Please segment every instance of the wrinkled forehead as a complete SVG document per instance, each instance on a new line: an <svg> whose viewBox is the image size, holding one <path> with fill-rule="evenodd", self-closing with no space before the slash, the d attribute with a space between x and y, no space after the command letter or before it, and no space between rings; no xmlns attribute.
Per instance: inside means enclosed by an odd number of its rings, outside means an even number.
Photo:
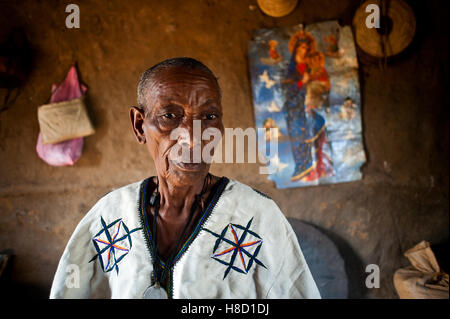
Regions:
<svg viewBox="0 0 450 319"><path fill-rule="evenodd" d="M146 105L151 109L156 106L172 103L179 104L195 108L210 102L214 103L220 106L220 89L215 78L209 73L200 69L172 68L156 73L148 85L146 91Z"/></svg>

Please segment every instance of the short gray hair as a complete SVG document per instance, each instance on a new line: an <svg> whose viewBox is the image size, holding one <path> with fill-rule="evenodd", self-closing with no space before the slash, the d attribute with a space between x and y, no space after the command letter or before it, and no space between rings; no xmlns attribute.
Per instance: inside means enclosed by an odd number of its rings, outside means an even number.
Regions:
<svg viewBox="0 0 450 319"><path fill-rule="evenodd" d="M219 91L219 96L221 99L221 90L219 85L218 80L212 71L205 65L201 62L195 59L187 57L178 57L174 58L170 58L156 64L148 69L142 74L138 85L137 94L138 97L137 100L139 107L143 109L146 113L147 109L145 104L145 100L147 88L149 83L151 83L160 72L167 70L171 68L181 68L202 70L211 76L215 82Z"/></svg>

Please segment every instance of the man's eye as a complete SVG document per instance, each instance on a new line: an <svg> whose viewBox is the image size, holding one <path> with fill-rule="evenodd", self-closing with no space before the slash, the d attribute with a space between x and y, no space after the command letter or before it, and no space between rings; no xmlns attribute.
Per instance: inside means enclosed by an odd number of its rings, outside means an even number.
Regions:
<svg viewBox="0 0 450 319"><path fill-rule="evenodd" d="M166 113L168 114L164 114L163 117L164 119L168 119L169 120L174 119L176 118L176 114L172 113Z"/></svg>
<svg viewBox="0 0 450 319"><path fill-rule="evenodd" d="M218 116L215 114L208 114L204 117L208 120L212 120L217 119Z"/></svg>

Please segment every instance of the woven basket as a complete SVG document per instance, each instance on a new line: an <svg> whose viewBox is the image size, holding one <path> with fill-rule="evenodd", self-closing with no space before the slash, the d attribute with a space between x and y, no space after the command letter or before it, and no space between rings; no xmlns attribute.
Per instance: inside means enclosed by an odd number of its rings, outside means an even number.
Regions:
<svg viewBox="0 0 450 319"><path fill-rule="evenodd" d="M89 118L84 100L84 98L78 98L73 100L43 105L38 108L38 118L43 144L51 144L86 136L96 133Z"/></svg>
<svg viewBox="0 0 450 319"><path fill-rule="evenodd" d="M416 22L413 10L404 0L398 0L384 1L388 5L387 16L391 21L392 26L389 34L383 35L379 34L376 28L368 28L365 23L367 17L369 13L364 12L368 4L375 4L379 6L381 15L381 0L371 0L363 3L356 11L353 21L355 32L356 43L363 51L371 56L378 58L395 56L407 48L414 38L416 27Z"/></svg>
<svg viewBox="0 0 450 319"><path fill-rule="evenodd" d="M261 10L266 14L273 17L282 17L287 15L292 12L295 8L297 4L298 0L257 0L257 2Z"/></svg>

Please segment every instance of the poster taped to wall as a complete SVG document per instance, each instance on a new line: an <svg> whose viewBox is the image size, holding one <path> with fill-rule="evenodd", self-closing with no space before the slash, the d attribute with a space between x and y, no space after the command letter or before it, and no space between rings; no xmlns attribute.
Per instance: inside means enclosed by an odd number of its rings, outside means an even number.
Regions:
<svg viewBox="0 0 450 319"><path fill-rule="evenodd" d="M362 138L360 89L358 75L358 65L352 32L349 26L341 27L337 21L329 21L305 26L299 25L281 28L256 30L253 39L249 43L249 59L256 127L265 129L258 136L258 152L267 162L269 179L274 181L278 188L285 188L354 181L362 178L360 169L366 160ZM277 140L278 152L270 152L270 143Z"/></svg>

